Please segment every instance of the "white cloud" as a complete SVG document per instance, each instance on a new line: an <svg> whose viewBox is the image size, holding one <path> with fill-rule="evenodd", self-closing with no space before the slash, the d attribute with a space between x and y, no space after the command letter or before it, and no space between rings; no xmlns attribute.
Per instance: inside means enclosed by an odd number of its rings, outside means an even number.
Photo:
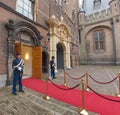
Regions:
<svg viewBox="0 0 120 115"><path fill-rule="evenodd" d="M81 7L82 3L83 0L79 0L79 7Z"/></svg>
<svg viewBox="0 0 120 115"><path fill-rule="evenodd" d="M82 4L82 0L79 0L79 4L81 5Z"/></svg>

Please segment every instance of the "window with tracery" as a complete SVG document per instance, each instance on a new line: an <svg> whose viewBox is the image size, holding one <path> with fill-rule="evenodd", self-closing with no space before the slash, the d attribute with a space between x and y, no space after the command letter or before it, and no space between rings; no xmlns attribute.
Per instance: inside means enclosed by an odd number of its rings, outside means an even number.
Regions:
<svg viewBox="0 0 120 115"><path fill-rule="evenodd" d="M104 41L105 43L104 32L105 31L95 31L93 37L94 35L94 40L95 50L104 50L105 48L104 43L105 45Z"/></svg>

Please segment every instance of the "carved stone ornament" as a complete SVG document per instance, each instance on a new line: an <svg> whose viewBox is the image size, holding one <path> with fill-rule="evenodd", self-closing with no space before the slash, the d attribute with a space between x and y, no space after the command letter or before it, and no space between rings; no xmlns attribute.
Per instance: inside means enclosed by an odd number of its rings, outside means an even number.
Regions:
<svg viewBox="0 0 120 115"><path fill-rule="evenodd" d="M57 33L60 38L63 38L68 37L68 34L65 26L64 25L60 25L57 30Z"/></svg>
<svg viewBox="0 0 120 115"><path fill-rule="evenodd" d="M59 22L59 21L57 21L56 17L54 15L48 20L48 23L50 28L50 33L51 33L51 35L54 35L60 38L61 40L68 40L68 38L70 38L71 37L71 34L67 26L66 26L66 24L63 22L63 19ZM63 17L62 17L63 18ZM70 40L69 41L70 41Z"/></svg>

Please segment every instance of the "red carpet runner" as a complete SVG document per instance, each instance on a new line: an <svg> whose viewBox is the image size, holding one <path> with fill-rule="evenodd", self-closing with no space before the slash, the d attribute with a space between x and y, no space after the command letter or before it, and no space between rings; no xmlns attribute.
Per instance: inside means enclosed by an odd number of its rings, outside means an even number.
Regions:
<svg viewBox="0 0 120 115"><path fill-rule="evenodd" d="M102 115L120 115L120 102L116 102L110 101L100 97L97 95L93 93L89 92L85 92L85 109L93 112L98 113ZM68 103L77 107L81 107L81 101L82 103L81 94L81 90L74 89L72 90L63 90L56 88L53 84L49 83L48 86L49 87L48 91L48 95L58 100L60 100L64 102ZM24 79L23 81L23 85L34 90L43 94L46 94L46 82L38 79L32 78L27 78L29 79ZM120 100L120 98L109 96L105 96L111 99L118 100Z"/></svg>

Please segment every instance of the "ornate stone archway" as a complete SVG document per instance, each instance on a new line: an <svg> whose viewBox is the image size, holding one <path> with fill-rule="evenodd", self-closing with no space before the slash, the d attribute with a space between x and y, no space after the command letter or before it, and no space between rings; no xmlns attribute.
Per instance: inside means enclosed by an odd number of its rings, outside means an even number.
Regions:
<svg viewBox="0 0 120 115"><path fill-rule="evenodd" d="M69 68L71 68L70 59L70 46L71 38L71 34L67 26L63 21L63 17L60 18L60 21L57 21L56 17L53 15L48 21L48 22L50 29L51 38L50 39L50 57L53 56L57 57L57 44L60 43L64 45L64 50L63 48L64 52L64 67ZM55 58L56 63L57 65L57 58Z"/></svg>
<svg viewBox="0 0 120 115"><path fill-rule="evenodd" d="M42 50L40 46L40 40L42 39L42 35L41 37L40 33L36 27L31 24L27 22L19 22L15 24L13 20L8 20L10 21L6 24L6 28L8 31L8 42L7 40L8 47L7 62L8 62L7 67L7 83L6 83L7 85L11 84L13 75L12 74L13 71L11 66L12 64L12 60L14 59L15 49L21 50L22 49L22 45L21 45L22 43L27 44L31 44L31 42L27 40L22 39L20 38L19 40L19 33L21 32L25 32L29 34L33 40L34 44L34 47L31 49L34 50L35 50L34 52L38 51L39 54L40 52L41 54ZM15 46L18 46L18 48L15 48ZM34 55L34 54L31 55L35 56ZM32 53L33 53L33 52L32 50Z"/></svg>
<svg viewBox="0 0 120 115"><path fill-rule="evenodd" d="M35 27L31 24L27 22L20 22L14 25L15 32L14 30L14 39L18 38L18 35L17 34L22 31L24 31L28 33L33 37L34 41L34 45L36 46L40 46L40 41L42 38L42 36L41 36L39 31L38 31L36 27Z"/></svg>

